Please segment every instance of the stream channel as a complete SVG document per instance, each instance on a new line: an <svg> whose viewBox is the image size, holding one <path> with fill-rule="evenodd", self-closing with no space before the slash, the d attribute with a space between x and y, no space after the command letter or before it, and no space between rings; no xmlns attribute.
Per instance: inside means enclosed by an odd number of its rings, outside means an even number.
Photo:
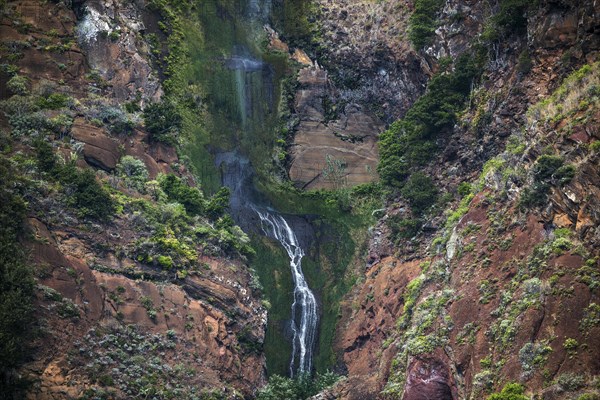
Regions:
<svg viewBox="0 0 600 400"><path fill-rule="evenodd" d="M285 373L291 376L314 372L314 355L318 337L319 309L317 298L309 286L303 272L302 260L307 250L315 241L315 233L308 216L279 213L268 198L256 188L256 181L260 178L256 166L269 163L276 134L281 80L289 70L287 57L269 55L256 43L264 38L264 24L268 23L271 5L269 0L240 0L230 4L216 0L211 0L200 10L202 26L202 42L192 55L196 77L207 92L207 107L211 119L209 149L220 177L220 184L230 189L230 212L236 223L250 235L270 238L271 243L278 243L288 256L284 266L278 257L272 259L279 262L274 271L276 276L290 276L292 292L271 298L271 302L288 301L285 305L275 304L270 312L265 347L270 373ZM274 324L271 317L273 309L280 310L283 305L289 309L286 320ZM280 353L281 343L276 350L273 346L281 341L281 333L287 343L288 357ZM255 265L268 257L259 255L253 265L259 272L265 265ZM289 287L289 283L283 283L278 291ZM286 371L282 371L283 363L287 364ZM262 250L272 251L266 245ZM283 267L290 272L283 273Z"/></svg>

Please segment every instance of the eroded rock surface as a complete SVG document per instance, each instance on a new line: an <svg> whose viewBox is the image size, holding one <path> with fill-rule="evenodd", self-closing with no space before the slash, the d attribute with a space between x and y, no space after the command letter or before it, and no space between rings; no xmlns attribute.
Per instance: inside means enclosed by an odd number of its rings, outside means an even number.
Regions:
<svg viewBox="0 0 600 400"><path fill-rule="evenodd" d="M336 111L327 108L336 106L330 101L335 92L325 70L316 65L301 69L298 79L301 86L296 95L295 108L299 122L295 129L294 141L292 146L289 175L292 180L305 189L326 188L337 188L369 182L377 178L376 167L378 159L377 138L383 127L379 119L356 103L347 104L343 109Z"/></svg>

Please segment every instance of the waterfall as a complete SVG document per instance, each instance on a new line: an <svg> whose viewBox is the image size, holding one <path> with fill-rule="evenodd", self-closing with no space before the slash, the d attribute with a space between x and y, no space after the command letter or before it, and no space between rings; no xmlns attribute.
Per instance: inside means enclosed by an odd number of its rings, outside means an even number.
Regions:
<svg viewBox="0 0 600 400"><path fill-rule="evenodd" d="M277 214L255 210L260 217L263 230L265 234L278 240L287 252L290 259L290 264L294 285L294 300L292 305L291 326L293 336L290 366L290 376L294 377L295 371L299 374L310 373L312 368L313 351L317 325L317 306L315 296L308 286L301 268L301 262L304 252L299 244L296 236L284 218Z"/></svg>
<svg viewBox="0 0 600 400"><path fill-rule="evenodd" d="M286 220L271 208L270 200L254 186L255 175L252 161L261 163L268 160L275 130L278 123L276 89L280 79L275 71L287 69L287 61L265 57L258 43L264 39L264 25L269 23L272 0L245 0L237 3L236 14L229 20L220 17L215 6L214 18L233 24L231 28L223 30L226 35L230 32L237 33L226 40L217 40L213 43L210 39L219 38L218 28L205 36L208 43L218 48L218 52L211 53L214 58L203 63L214 63L219 65L206 65L206 86L212 89L207 104L212 109L215 125L229 133L232 141L222 144L215 142L213 152L215 164L221 176L221 184L230 189L230 213L236 223L246 232L261 233L280 242L289 256L294 288L291 310L290 327L284 334L292 339L291 359L288 372L292 376L312 372L318 319L316 299L306 282L300 263L304 254L297 237L307 231L309 224L302 220L293 225L295 233ZM276 323L288 318L286 315L277 315ZM277 330L277 340L283 339L274 323L273 328ZM213 26L214 19L207 22L207 26ZM285 357L289 354L278 354L277 357ZM210 80L211 75L217 79Z"/></svg>

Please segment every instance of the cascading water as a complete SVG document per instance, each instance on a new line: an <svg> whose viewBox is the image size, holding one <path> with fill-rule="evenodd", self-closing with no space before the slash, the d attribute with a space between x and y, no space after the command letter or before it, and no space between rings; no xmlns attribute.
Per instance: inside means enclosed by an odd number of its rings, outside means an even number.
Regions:
<svg viewBox="0 0 600 400"><path fill-rule="evenodd" d="M282 216L264 211L255 210L260 217L263 229L267 236L271 236L280 242L287 252L290 259L290 265L294 282L294 301L291 308L292 313L291 326L293 337L292 357L290 363L290 374L293 378L295 371L299 375L312 372L312 365L313 351L318 318L316 298L308 286L302 271L301 262L304 252L299 244L295 234L286 221Z"/></svg>
<svg viewBox="0 0 600 400"><path fill-rule="evenodd" d="M258 206L257 203L264 204L259 198L259 194L254 190L252 183L253 172L249 161L235 152L218 153L216 160L223 172L222 177L222 183L230 189L230 210L237 223L247 231L256 229L251 217L258 215L264 235L278 241L285 250L290 260L290 266L294 287L293 302L291 308L290 328L292 335L292 350L289 368L290 376L299 375L312 372L314 350L318 319L318 309L315 296L309 287L303 274L301 261L305 254L295 233L285 219L270 208L265 206Z"/></svg>
<svg viewBox="0 0 600 400"><path fill-rule="evenodd" d="M245 231L267 236L279 241L287 253L293 282L285 282L286 292L277 299L285 301L285 306L278 309L286 311L288 302L292 302L290 319L284 311L278 312L277 316L268 322L273 336L267 335L266 346L285 337L291 338L291 352L289 370L291 376L312 372L314 351L317 333L318 311L315 296L309 288L302 270L301 261L304 254L301 244L311 242L313 231L306 219L292 217L287 220L272 209L271 203L254 186L255 174L254 166L268 164L274 141L274 132L278 123L277 108L278 86L287 68L287 59L269 54L265 54L257 44L264 39L264 24L268 23L271 9L271 0L242 0L233 3L208 0L203 3L202 21L205 28L204 37L198 52L198 77L207 91L206 104L211 116L211 124L216 136L211 139L211 151L220 176L220 184L230 188L230 213L237 224ZM274 373L283 373L288 365L284 354L271 354L271 360L277 357ZM289 268L283 261L276 269ZM292 283L293 283L293 299L290 295ZM277 348L288 347L277 343Z"/></svg>

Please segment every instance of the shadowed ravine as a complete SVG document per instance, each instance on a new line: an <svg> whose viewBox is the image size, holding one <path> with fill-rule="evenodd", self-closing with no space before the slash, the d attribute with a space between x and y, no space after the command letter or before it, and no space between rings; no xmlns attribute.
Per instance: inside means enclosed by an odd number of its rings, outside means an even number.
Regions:
<svg viewBox="0 0 600 400"><path fill-rule="evenodd" d="M246 231L265 236L278 241L287 252L294 287L290 318L287 331L291 342L291 352L289 366L290 376L312 372L318 324L318 308L315 296L309 287L303 273L301 261L306 252L302 247L306 233L312 231L305 221L298 218L286 219L275 210L270 202L254 188L254 181L257 176L248 155L256 151L258 144L257 136L262 136L273 129L269 116L275 108L274 91L275 78L274 67L264 60L257 51L251 52L249 43L239 43L239 39L229 50L231 55L222 60L224 69L228 71L229 82L223 82L223 90L232 90L228 95L233 107L228 107L229 113L238 115L229 115L230 121L237 121L230 127L236 131L238 139L234 149L214 152L215 162L220 172L221 184L230 189L230 212L237 224ZM260 26L271 4L254 0L249 2L246 16L251 22L251 26ZM298 237L296 229L300 231Z"/></svg>

